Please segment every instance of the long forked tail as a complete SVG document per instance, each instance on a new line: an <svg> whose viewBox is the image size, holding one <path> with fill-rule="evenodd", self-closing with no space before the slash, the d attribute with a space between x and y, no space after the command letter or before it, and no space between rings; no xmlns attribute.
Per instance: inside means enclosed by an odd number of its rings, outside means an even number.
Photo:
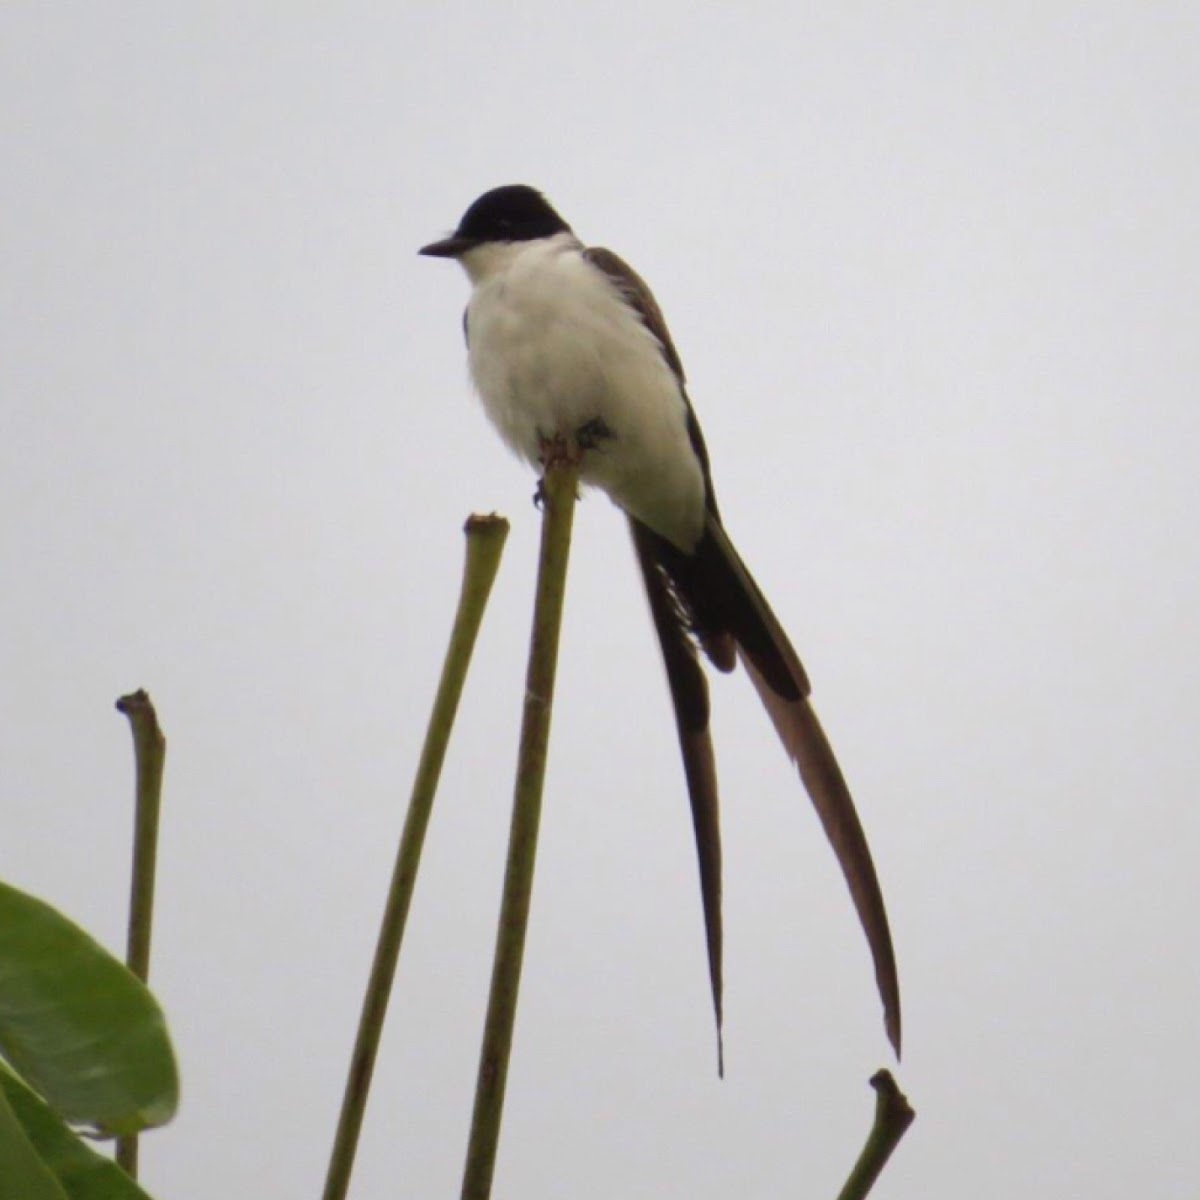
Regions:
<svg viewBox="0 0 1200 1200"><path fill-rule="evenodd" d="M634 536L663 650L676 711L696 829L715 1003L720 1020L720 856L715 775L697 792L678 695L688 676L678 662L680 638L690 652L692 634L718 669L731 671L737 658L743 662L787 752L797 768L839 862L871 951L889 1041L899 1057L901 1049L901 1009L896 963L885 906L869 847L845 779L809 700L810 685L796 652L717 518L710 514L704 536L692 554L685 554L634 522ZM702 689L704 740L711 772L707 690ZM670 605L664 612L674 617L673 626L663 630L663 595L656 606L652 577ZM712 813L710 844L701 843L701 810ZM706 882L705 861L715 862L716 886ZM692 653L687 670L703 677ZM684 695L696 695L695 684L683 687ZM693 728L700 709L693 703ZM669 655L668 639L675 644Z"/></svg>
<svg viewBox="0 0 1200 1200"><path fill-rule="evenodd" d="M723 1075L723 1012L721 886L721 849L717 779L709 726L710 709L707 682L670 578L659 563L659 539L640 523L630 519L630 527L668 677L691 806L698 859L712 995L717 1032L719 1074Z"/></svg>

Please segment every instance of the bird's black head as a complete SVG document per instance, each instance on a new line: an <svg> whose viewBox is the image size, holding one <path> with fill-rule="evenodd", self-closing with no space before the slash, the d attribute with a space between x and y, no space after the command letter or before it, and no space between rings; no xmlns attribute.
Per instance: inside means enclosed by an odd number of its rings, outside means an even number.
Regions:
<svg viewBox="0 0 1200 1200"><path fill-rule="evenodd" d="M467 251L484 243L528 241L552 236L558 233L570 232L570 228L539 191L526 185L506 185L488 191L470 205L452 236L421 248L420 254L443 257L458 257Z"/></svg>

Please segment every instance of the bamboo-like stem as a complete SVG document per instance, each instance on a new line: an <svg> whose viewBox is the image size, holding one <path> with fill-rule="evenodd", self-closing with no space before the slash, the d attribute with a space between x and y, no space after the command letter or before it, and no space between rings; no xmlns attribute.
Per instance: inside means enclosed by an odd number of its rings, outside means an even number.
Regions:
<svg viewBox="0 0 1200 1200"><path fill-rule="evenodd" d="M569 549L579 475L578 455L564 442L556 442L547 454L541 492L544 503L540 558L510 837L490 991L480 1057L472 1121L461 1194L463 1200L486 1200L490 1196L509 1064L534 872Z"/></svg>
<svg viewBox="0 0 1200 1200"><path fill-rule="evenodd" d="M136 773L135 821L126 960L127 966L143 983L147 981L149 969L161 793L166 744L153 704L144 689L118 698L116 708L130 720L134 746ZM135 1134L118 1138L116 1149L116 1163L132 1178L136 1179L138 1171L138 1139Z"/></svg>
<svg viewBox="0 0 1200 1200"><path fill-rule="evenodd" d="M503 517L474 515L465 523L466 553L460 597L401 836L351 1058L343 1100L323 1192L323 1200L342 1200L347 1194L379 1044L436 789L479 628L500 561L509 526Z"/></svg>
<svg viewBox="0 0 1200 1200"><path fill-rule="evenodd" d="M917 1115L888 1070L879 1070L869 1081L876 1092L876 1109L872 1127L860 1156L839 1195L838 1200L865 1200L894 1150Z"/></svg>

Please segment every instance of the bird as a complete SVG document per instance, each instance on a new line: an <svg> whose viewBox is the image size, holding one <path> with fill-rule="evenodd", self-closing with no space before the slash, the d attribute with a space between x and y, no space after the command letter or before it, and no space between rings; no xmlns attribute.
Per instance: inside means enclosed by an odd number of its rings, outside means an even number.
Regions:
<svg viewBox="0 0 1200 1200"><path fill-rule="evenodd" d="M718 784L710 726L710 697L701 655L721 674L742 663L799 775L839 862L870 950L888 1038L898 1058L901 1050L901 1005L895 953L877 872L848 785L810 700L810 681L787 635L729 538L717 504L708 452L687 389L684 368L658 304L643 278L612 250L585 245L539 190L517 183L490 189L470 204L452 234L420 248L421 255L458 261L472 288L463 319L469 373L486 414L508 447L537 470L554 439L570 439L581 451L580 480L606 493L627 518L672 698L696 843L711 993L717 1033L719 1071L723 1076L723 995L722 868Z"/></svg>

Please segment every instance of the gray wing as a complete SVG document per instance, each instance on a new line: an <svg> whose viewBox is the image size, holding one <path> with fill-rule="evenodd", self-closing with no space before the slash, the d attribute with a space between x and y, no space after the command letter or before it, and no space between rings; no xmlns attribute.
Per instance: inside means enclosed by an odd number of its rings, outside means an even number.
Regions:
<svg viewBox="0 0 1200 1200"><path fill-rule="evenodd" d="M712 483L708 452L686 388L686 379L683 365L672 339L662 312L648 285L636 271L618 255L604 247L589 247L583 251L584 258L604 273L609 278L660 344L665 359L678 380L687 411L687 428L691 444L701 464L706 487L706 505L710 512L718 512Z"/></svg>

